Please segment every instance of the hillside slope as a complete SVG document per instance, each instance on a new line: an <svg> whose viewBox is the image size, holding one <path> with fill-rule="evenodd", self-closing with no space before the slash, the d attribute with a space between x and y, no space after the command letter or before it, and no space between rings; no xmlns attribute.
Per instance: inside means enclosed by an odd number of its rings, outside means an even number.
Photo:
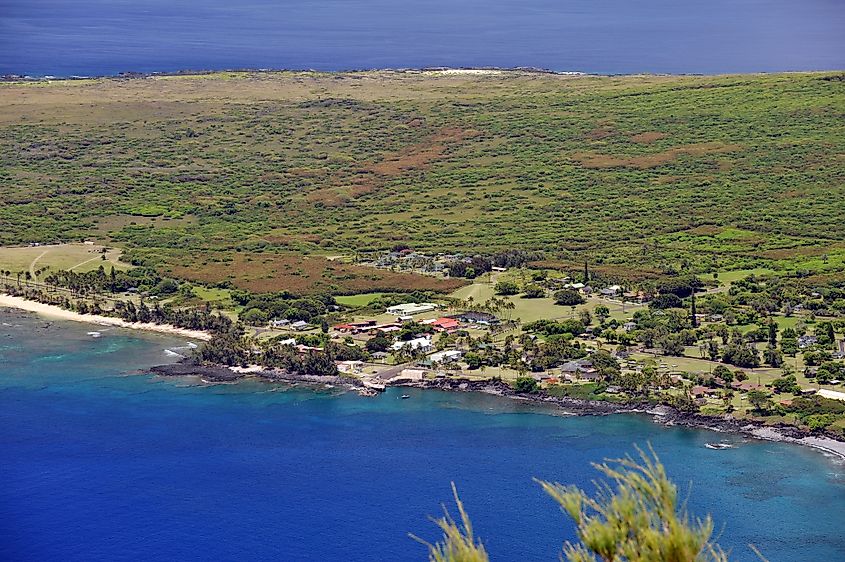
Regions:
<svg viewBox="0 0 845 562"><path fill-rule="evenodd" d="M251 259L270 253L345 254L406 244L428 251L492 251L515 248L545 251L548 259L568 263L582 259L650 270L686 261L699 269L774 262L799 267L809 259L837 270L845 255L845 126L845 84L840 73L702 77L573 77L515 72L478 74L369 72L344 74L292 73L219 73L210 75L0 84L0 244L93 238L126 247L130 256L172 268L203 270L236 249Z"/></svg>

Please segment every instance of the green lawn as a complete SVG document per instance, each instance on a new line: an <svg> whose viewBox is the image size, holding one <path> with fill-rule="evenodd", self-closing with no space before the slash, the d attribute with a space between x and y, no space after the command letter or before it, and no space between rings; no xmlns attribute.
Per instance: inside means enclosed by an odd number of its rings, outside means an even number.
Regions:
<svg viewBox="0 0 845 562"><path fill-rule="evenodd" d="M358 308L359 307L364 307L374 300L384 295L384 293L363 293L365 294L337 296L335 300L342 305Z"/></svg>

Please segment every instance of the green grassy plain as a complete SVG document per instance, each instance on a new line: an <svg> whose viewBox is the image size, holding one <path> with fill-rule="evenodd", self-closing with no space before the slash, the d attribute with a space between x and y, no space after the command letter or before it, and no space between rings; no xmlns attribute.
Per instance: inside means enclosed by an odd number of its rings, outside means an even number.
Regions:
<svg viewBox="0 0 845 562"><path fill-rule="evenodd" d="M3 84L0 95L0 244L94 239L123 247L130 258L188 278L265 290L335 288L341 293L388 289L362 271L324 268L321 276L283 256L349 255L405 243L424 251L490 252L518 248L545 252L547 259L578 265L586 256L598 268L655 275L684 263L699 271L764 268L840 274L845 267L845 224L842 220L845 86L838 73L708 76L570 77L519 72L484 75L382 72L334 74L283 72Z"/></svg>
<svg viewBox="0 0 845 562"><path fill-rule="evenodd" d="M36 273L43 268L48 267L51 271L64 270L71 270L80 273L97 269L101 264L108 271L112 266L117 270L129 269L129 265L119 260L121 254L120 250L110 248L106 250L106 260L102 259L103 246L76 243L36 246L0 247L0 270L11 271L13 278L17 272L27 272Z"/></svg>

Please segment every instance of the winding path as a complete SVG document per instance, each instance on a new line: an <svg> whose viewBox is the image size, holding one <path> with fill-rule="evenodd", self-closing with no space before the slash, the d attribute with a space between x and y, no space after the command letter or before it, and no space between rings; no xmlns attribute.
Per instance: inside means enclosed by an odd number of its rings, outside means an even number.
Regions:
<svg viewBox="0 0 845 562"><path fill-rule="evenodd" d="M39 255L33 259L29 266L29 271L33 280L37 280L35 269L35 266L38 261L50 251L46 250Z"/></svg>

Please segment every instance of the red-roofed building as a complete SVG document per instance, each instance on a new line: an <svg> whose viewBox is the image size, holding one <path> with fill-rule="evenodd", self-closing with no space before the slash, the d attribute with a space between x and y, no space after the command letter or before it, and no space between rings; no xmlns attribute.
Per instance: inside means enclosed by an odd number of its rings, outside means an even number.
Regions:
<svg viewBox="0 0 845 562"><path fill-rule="evenodd" d="M443 317L437 319L430 323L436 331L443 332L453 332L459 328L459 323L456 319Z"/></svg>

